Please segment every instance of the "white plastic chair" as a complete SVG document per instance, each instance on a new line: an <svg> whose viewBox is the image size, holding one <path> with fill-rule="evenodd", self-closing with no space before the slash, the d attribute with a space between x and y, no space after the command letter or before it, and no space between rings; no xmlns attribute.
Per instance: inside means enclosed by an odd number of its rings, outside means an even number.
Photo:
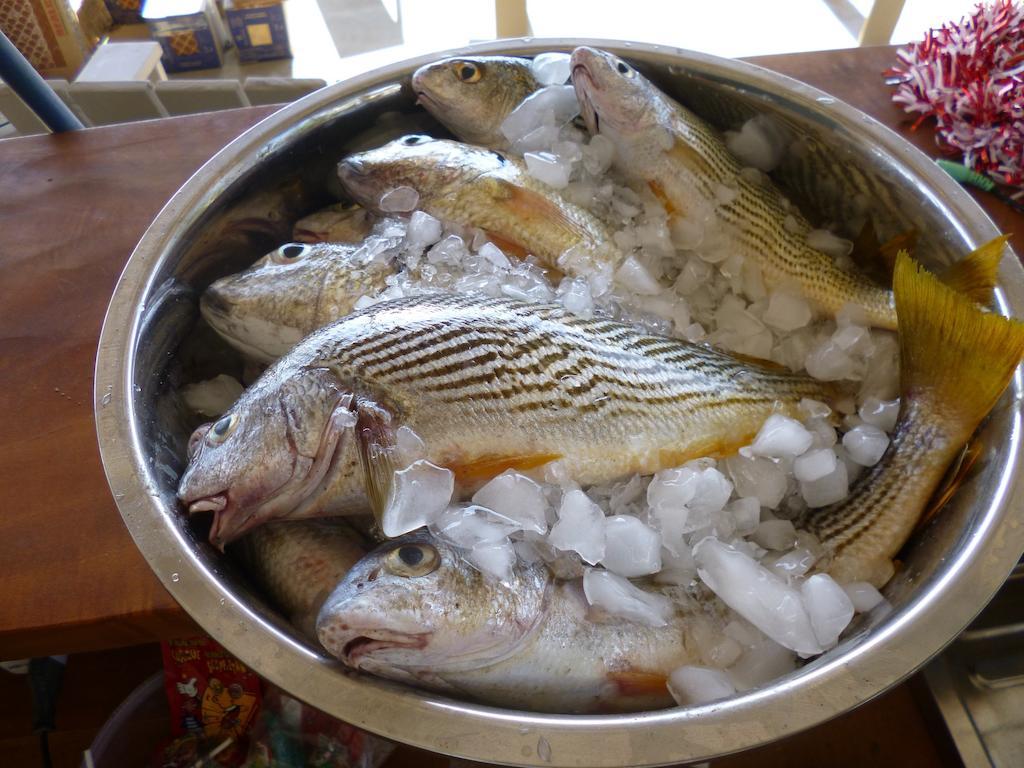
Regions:
<svg viewBox="0 0 1024 768"><path fill-rule="evenodd" d="M239 80L223 79L209 80L167 80L155 84L156 94L170 116L203 113L248 106L250 102L243 91Z"/></svg>
<svg viewBox="0 0 1024 768"><path fill-rule="evenodd" d="M0 83L0 112L13 125L18 135L25 136L39 134L48 132L46 126L32 111L6 84Z"/></svg>
<svg viewBox="0 0 1024 768"><path fill-rule="evenodd" d="M244 84L244 91L252 106L289 103L326 86L326 81L319 79L301 79L278 77L248 77Z"/></svg>
<svg viewBox="0 0 1024 768"><path fill-rule="evenodd" d="M167 79L161 60L162 50L160 44L151 40L137 42L107 42L96 49L76 78L76 82L115 82L137 80L163 81Z"/></svg>
<svg viewBox="0 0 1024 768"><path fill-rule="evenodd" d="M157 97L152 82L145 80L141 81L107 82L73 82L69 84L70 97L83 111L92 125L101 126L170 116Z"/></svg>
<svg viewBox="0 0 1024 768"><path fill-rule="evenodd" d="M0 111L10 122L20 136L43 134L49 132L45 125L6 84L0 82ZM70 96L68 81L61 79L54 79L45 81L86 126L91 124L82 111Z"/></svg>

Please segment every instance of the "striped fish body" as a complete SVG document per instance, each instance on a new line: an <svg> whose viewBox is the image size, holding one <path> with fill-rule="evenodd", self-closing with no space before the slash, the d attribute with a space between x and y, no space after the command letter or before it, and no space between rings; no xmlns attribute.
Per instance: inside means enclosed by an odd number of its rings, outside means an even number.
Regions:
<svg viewBox="0 0 1024 768"><path fill-rule="evenodd" d="M775 412L794 413L801 398L830 399L827 386L813 380L752 365L715 350L638 332L635 328L606 320L582 320L554 306L445 294L391 300L355 313L312 334L264 374L212 430L216 445L200 437L178 494L187 504L223 512L220 502L210 502L257 461L264 467L282 466L278 481L263 483L276 499L271 513L238 512L238 518L255 523L269 516L339 513L335 499L352 499L368 490L376 512L381 513L381 499L374 499L374 475L390 482L395 431L408 426L424 441L427 459L454 472L458 491L464 494L507 468L529 471L557 459L580 484L598 483L635 472L649 473L702 456L727 455L750 441L766 417ZM281 487L294 472L287 445L303 446L298 453L331 470L305 484L312 490L284 505ZM361 463L353 459L352 440L323 437L339 419L355 421L355 440ZM262 504L260 492L227 491L226 500L246 498L250 506ZM285 423L273 428L280 410L286 411ZM330 445L334 455L325 458L323 445Z"/></svg>
<svg viewBox="0 0 1024 768"><path fill-rule="evenodd" d="M822 385L812 380L758 368L717 351L667 338L645 335L628 326L609 321L580 319L560 308L465 296L438 295L390 301L333 325L304 343L314 365L328 365L344 385L362 391L424 439L433 462L472 478L474 464L560 459L577 482L594 483L632 472L651 472L698 456L726 455L750 440L766 416L776 410L790 411L802 397L826 397Z"/></svg>
<svg viewBox="0 0 1024 768"><path fill-rule="evenodd" d="M892 294L858 275L839 269L829 256L809 246L806 239L811 227L798 211L787 208L780 193L767 180L753 181L741 173L741 166L712 127L661 92L627 64L607 53L582 47L573 53L573 79L587 126L607 137L616 145L616 167L627 175L643 180L663 203L675 226L685 225L694 250L742 255L748 264L757 265L767 287L800 291L823 312L834 314L850 303L858 306L873 326L895 330L896 316Z"/></svg>
<svg viewBox="0 0 1024 768"><path fill-rule="evenodd" d="M376 149L349 156L339 164L338 173L343 185L358 202L371 209L380 210L382 197L401 186L414 189L418 195L416 207L447 223L469 228L479 228L510 254L521 257L532 254L546 267L557 268L559 257L568 249L577 249L597 262L616 265L623 256L612 244L610 233L599 220L581 208L566 201L549 188L529 176L521 162L487 149L425 136L406 136Z"/></svg>

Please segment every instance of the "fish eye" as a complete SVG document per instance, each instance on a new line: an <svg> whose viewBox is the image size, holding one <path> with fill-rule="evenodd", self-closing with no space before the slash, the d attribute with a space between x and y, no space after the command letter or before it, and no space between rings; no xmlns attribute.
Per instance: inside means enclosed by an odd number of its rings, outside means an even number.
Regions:
<svg viewBox="0 0 1024 768"><path fill-rule="evenodd" d="M440 563L440 555L434 547L426 544L405 544L392 549L386 556L385 564L388 570L397 576L416 577L424 576L434 571Z"/></svg>
<svg viewBox="0 0 1024 768"><path fill-rule="evenodd" d="M274 253L273 260L278 264L294 263L304 256L309 249L309 245L300 243L289 243L279 247Z"/></svg>
<svg viewBox="0 0 1024 768"><path fill-rule="evenodd" d="M429 137L422 135L409 135L400 140L404 146L414 146L429 141Z"/></svg>
<svg viewBox="0 0 1024 768"><path fill-rule="evenodd" d="M634 72L626 63L620 60L617 63L616 68L618 72L624 75L632 76Z"/></svg>
<svg viewBox="0 0 1024 768"><path fill-rule="evenodd" d="M230 414L223 417L213 424L210 428L207 434L207 439L211 444L216 445L223 443L233 432L237 426L239 419L237 414Z"/></svg>
<svg viewBox="0 0 1024 768"><path fill-rule="evenodd" d="M474 63L466 61L457 61L452 64L456 75L460 81L467 83L476 83L482 78L482 69Z"/></svg>

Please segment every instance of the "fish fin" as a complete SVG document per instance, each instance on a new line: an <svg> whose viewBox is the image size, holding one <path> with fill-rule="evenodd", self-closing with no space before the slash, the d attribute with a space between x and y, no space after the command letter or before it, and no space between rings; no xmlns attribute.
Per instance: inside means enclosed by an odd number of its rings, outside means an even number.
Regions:
<svg viewBox="0 0 1024 768"><path fill-rule="evenodd" d="M571 239L580 240L590 240L590 235L580 223L572 219L558 204L539 192L521 186L504 182L504 195L498 204L506 208L511 215L518 218L533 219L542 219ZM557 266L550 259L541 254L533 253L548 266ZM525 250L524 245L506 240L504 241Z"/></svg>
<svg viewBox="0 0 1024 768"><path fill-rule="evenodd" d="M446 467L453 472L457 485L465 488L474 487L482 482L490 479L509 469L523 472L531 470L561 458L561 454L549 454L505 455L487 455L465 462L458 461L446 462Z"/></svg>
<svg viewBox="0 0 1024 768"><path fill-rule="evenodd" d="M897 256L894 280L895 303L900 325L901 386L904 402L928 403L928 410L940 415L950 443L963 444L995 404L1024 355L1024 323L995 314L984 312L967 297L948 287L902 251Z"/></svg>
<svg viewBox="0 0 1024 768"><path fill-rule="evenodd" d="M734 352L728 352L731 356L743 362L760 367L773 372L780 372L789 373L793 372L789 368L774 361L768 359L742 353Z"/></svg>
<svg viewBox="0 0 1024 768"><path fill-rule="evenodd" d="M854 240L851 256L855 262L862 266L863 270L872 280L885 287L891 287L896 255L901 250L906 250L912 254L916 245L917 233L916 229L909 229L899 233L883 243L879 241L873 222L868 219Z"/></svg>
<svg viewBox="0 0 1024 768"><path fill-rule="evenodd" d="M661 673L630 670L612 672L608 673L608 678L616 687L618 693L623 696L647 696L663 694L667 694L667 677Z"/></svg>
<svg viewBox="0 0 1024 768"><path fill-rule="evenodd" d="M396 470L397 446L390 413L379 405L371 401L359 399L356 407L357 421L355 426L360 464L363 472L366 492L375 519L379 522L393 495L394 474Z"/></svg>
<svg viewBox="0 0 1024 768"><path fill-rule="evenodd" d="M941 275L942 282L979 304L986 306L991 302L999 267L1006 244L1009 239L1009 235L1000 235L971 252L967 257L947 268Z"/></svg>
<svg viewBox="0 0 1024 768"><path fill-rule="evenodd" d="M942 484L932 497L918 521L915 531L919 531L927 525L941 510L968 477L972 468L982 454L981 445L977 440L966 445L953 465L947 473Z"/></svg>
<svg viewBox="0 0 1024 768"><path fill-rule="evenodd" d="M667 215L671 218L678 210L670 200L661 183L655 180L648 180L648 186L652 193L659 201L662 205Z"/></svg>
<svg viewBox="0 0 1024 768"><path fill-rule="evenodd" d="M502 250L505 254L513 256L518 259L523 260L529 255L529 251L519 244L502 236L490 231L486 231L486 235L491 242Z"/></svg>
<svg viewBox="0 0 1024 768"><path fill-rule="evenodd" d="M917 243L918 233L916 229L911 228L895 235L878 246L878 258L886 265L886 274L891 275L895 268L896 257L901 250L913 255Z"/></svg>
<svg viewBox="0 0 1024 768"><path fill-rule="evenodd" d="M667 150L666 154L694 172L711 179L718 179L720 175L715 170L707 159L694 146L678 137L676 137L671 148Z"/></svg>

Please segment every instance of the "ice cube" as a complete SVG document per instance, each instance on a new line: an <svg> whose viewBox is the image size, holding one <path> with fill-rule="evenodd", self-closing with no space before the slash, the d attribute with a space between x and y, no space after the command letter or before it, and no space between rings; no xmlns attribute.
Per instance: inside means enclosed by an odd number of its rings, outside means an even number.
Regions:
<svg viewBox="0 0 1024 768"><path fill-rule="evenodd" d="M500 269L510 269L511 263L502 251L497 246L490 242L486 242L477 250L477 254Z"/></svg>
<svg viewBox="0 0 1024 768"><path fill-rule="evenodd" d="M805 426L812 434L813 438L812 449L807 452L810 453L815 449L830 448L836 444L837 440L836 431L826 419L815 418L804 422Z"/></svg>
<svg viewBox="0 0 1024 768"><path fill-rule="evenodd" d="M412 428L404 425L396 429L395 438L401 466L407 466L420 459L425 458L425 445L423 441Z"/></svg>
<svg viewBox="0 0 1024 768"><path fill-rule="evenodd" d="M380 209L385 212L396 213L405 213L415 210L419 200L419 193L414 189L407 186L400 186L386 192L381 196L378 204Z"/></svg>
<svg viewBox="0 0 1024 768"><path fill-rule="evenodd" d="M637 260L633 255L626 257L615 272L616 279L631 292L642 295L657 295L662 291L662 287L658 281L642 263Z"/></svg>
<svg viewBox="0 0 1024 768"><path fill-rule="evenodd" d="M506 540L509 535L521 529L521 525L486 508L476 505L452 505L430 522L429 527L432 533L458 547L469 550L480 543L496 543Z"/></svg>
<svg viewBox="0 0 1024 768"><path fill-rule="evenodd" d="M516 560L516 551L508 540L502 542L492 543L482 543L475 546L470 550L468 558L482 573L502 581L511 581L513 574L513 566Z"/></svg>
<svg viewBox="0 0 1024 768"><path fill-rule="evenodd" d="M489 482L477 491L472 498L473 502L485 507L521 524L523 529L541 534L547 531L547 501L542 488L533 480L509 469Z"/></svg>
<svg viewBox="0 0 1024 768"><path fill-rule="evenodd" d="M806 239L807 245L814 249L822 252L834 257L847 256L853 251L853 243L849 240L837 236L828 230L820 229L815 229L808 232Z"/></svg>
<svg viewBox="0 0 1024 768"><path fill-rule="evenodd" d="M562 305L569 311L583 317L589 317L593 315L594 303L590 288L585 278L564 278L559 287L559 294Z"/></svg>
<svg viewBox="0 0 1024 768"><path fill-rule="evenodd" d="M542 85L559 85L565 83L570 77L570 58L569 54L557 52L540 53L531 61L531 71L538 82Z"/></svg>
<svg viewBox="0 0 1024 768"><path fill-rule="evenodd" d="M441 239L442 226L440 221L432 216L422 211L414 211L408 223L406 237L410 243L423 246L431 245Z"/></svg>
<svg viewBox="0 0 1024 768"><path fill-rule="evenodd" d="M859 613L868 612L884 601L883 595L872 585L866 582L853 582L845 585L843 588L850 599L854 609Z"/></svg>
<svg viewBox="0 0 1024 768"><path fill-rule="evenodd" d="M796 539L796 531L790 520L776 519L761 522L751 537L755 542L769 550L782 551L787 550L792 547Z"/></svg>
<svg viewBox="0 0 1024 768"><path fill-rule="evenodd" d="M555 189L561 189L568 185L571 172L571 163L565 161L550 152L528 152L523 155L529 174L540 181Z"/></svg>
<svg viewBox="0 0 1024 768"><path fill-rule="evenodd" d="M552 527L547 541L557 549L576 551L584 561L593 565L605 558L606 546L605 517L601 509L580 490L569 490L563 494L557 521Z"/></svg>
<svg viewBox="0 0 1024 768"><path fill-rule="evenodd" d="M624 578L605 570L589 568L584 572L583 581L584 593L589 604L605 611L610 614L618 616L654 627L665 626L673 613L672 602L665 596L641 590Z"/></svg>
<svg viewBox="0 0 1024 768"><path fill-rule="evenodd" d="M608 503L612 515L624 514L629 512L629 508L638 504L645 495L650 483L639 475L633 475L628 481L617 483L611 487Z"/></svg>
<svg viewBox="0 0 1024 768"><path fill-rule="evenodd" d="M765 638L746 650L740 658L727 672L738 690L747 690L775 680L792 671L796 667L793 653L772 640Z"/></svg>
<svg viewBox="0 0 1024 768"><path fill-rule="evenodd" d="M696 491L688 506L692 513L704 515L711 515L721 510L729 498L733 490L733 485L715 466L699 470Z"/></svg>
<svg viewBox="0 0 1024 768"><path fill-rule="evenodd" d="M228 410L242 394L244 390L241 384L234 378L225 374L221 374L213 378L184 386L181 390L181 396L186 406L197 413L210 417L218 417Z"/></svg>
<svg viewBox="0 0 1024 768"><path fill-rule="evenodd" d="M810 450L796 459L793 466L793 473L797 480L804 482L812 482L820 479L832 473L835 469L837 461L836 455L830 447Z"/></svg>
<svg viewBox="0 0 1024 768"><path fill-rule="evenodd" d="M866 423L878 428L887 433L893 432L898 418L900 403L899 399L889 400L882 400L876 397L867 397L858 410L859 417Z"/></svg>
<svg viewBox="0 0 1024 768"><path fill-rule="evenodd" d="M668 686L669 691L679 706L697 705L731 696L736 690L728 674L720 670L697 666L683 666L673 671L669 677Z"/></svg>
<svg viewBox="0 0 1024 768"><path fill-rule="evenodd" d="M675 553L663 547L662 554L662 569L653 577L657 583L677 585L687 587L696 579L696 564L693 559L691 549L682 542Z"/></svg>
<svg viewBox="0 0 1024 768"><path fill-rule="evenodd" d="M735 454L724 461L725 467L733 481L737 494L743 497L753 497L758 499L760 505L772 509L776 509L785 495L787 488L787 478L781 468L770 459L759 457L751 457Z"/></svg>
<svg viewBox="0 0 1024 768"><path fill-rule="evenodd" d="M754 441L749 447L750 455L777 458L798 456L805 452L812 445L813 437L799 421L777 414L772 414L763 424Z"/></svg>
<svg viewBox="0 0 1024 768"><path fill-rule="evenodd" d="M606 569L622 576L635 577L655 573L661 569L661 538L657 532L635 517L624 515L604 518L605 546L605 553L600 562Z"/></svg>
<svg viewBox="0 0 1024 768"><path fill-rule="evenodd" d="M847 325L838 328L832 335L831 340L837 347L849 353L854 354L861 352L866 344L870 344L870 334L867 328L854 325Z"/></svg>
<svg viewBox="0 0 1024 768"><path fill-rule="evenodd" d="M583 147L582 151L583 155L582 160L585 170L592 175L599 175L605 173L610 167L614 159L615 145L611 140L600 134L593 136L588 144Z"/></svg>
<svg viewBox="0 0 1024 768"><path fill-rule="evenodd" d="M725 507L732 517L735 533L742 536L748 535L757 529L759 525L761 505L759 499L752 497L744 497L734 500Z"/></svg>
<svg viewBox="0 0 1024 768"><path fill-rule="evenodd" d="M558 127L553 125L541 125L528 132L525 136L514 142L514 150L519 154L524 154L528 152L543 151L550 150L551 146L558 138L560 132Z"/></svg>
<svg viewBox="0 0 1024 768"><path fill-rule="evenodd" d="M772 571L783 577L800 577L807 573L817 560L817 556L805 548L796 548L778 557L772 563L765 563Z"/></svg>
<svg viewBox="0 0 1024 768"><path fill-rule="evenodd" d="M803 398L798 405L798 407L802 415L809 419L816 418L826 418L832 413L832 409L825 403L809 398Z"/></svg>
<svg viewBox="0 0 1024 768"><path fill-rule="evenodd" d="M809 375L823 381L834 381L854 378L857 373L857 367L855 362L848 353L831 339L827 339L811 350L805 361L805 367Z"/></svg>
<svg viewBox="0 0 1024 768"><path fill-rule="evenodd" d="M863 466L874 466L881 458L890 444L888 436L878 427L867 424L863 424L853 428L843 436L843 444L850 458L855 462Z"/></svg>
<svg viewBox="0 0 1024 768"><path fill-rule="evenodd" d="M508 116L501 125L501 131L510 142L514 143L541 124L563 125L580 112L573 85L549 85L538 90L522 101Z"/></svg>
<svg viewBox="0 0 1024 768"><path fill-rule="evenodd" d="M807 505L812 508L822 507L840 501L848 495L848 474L846 464L838 460L835 467L830 473L810 482L800 481L801 494Z"/></svg>
<svg viewBox="0 0 1024 768"><path fill-rule="evenodd" d="M799 592L753 559L729 545L712 538L705 538L694 547L693 553L701 580L732 609L778 643L805 656L820 653L822 649L817 640Z"/></svg>
<svg viewBox="0 0 1024 768"><path fill-rule="evenodd" d="M659 471L655 474L647 488L647 503L653 509L674 509L684 507L693 499L696 494L699 481L698 474L691 469L685 468L676 468Z"/></svg>
<svg viewBox="0 0 1024 768"><path fill-rule="evenodd" d="M385 536L393 538L417 529L431 522L448 507L454 490L454 475L450 470L436 466L425 460L417 460L407 467L394 473L393 491L381 518L381 527Z"/></svg>
<svg viewBox="0 0 1024 768"><path fill-rule="evenodd" d="M812 315L810 307L806 300L799 296L777 291L771 294L768 306L763 317L764 322L768 325L781 331L789 332L805 326L810 322Z"/></svg>
<svg viewBox="0 0 1024 768"><path fill-rule="evenodd" d="M784 155L787 143L784 132L777 122L767 115L757 115L744 123L739 132L727 131L725 137L727 147L743 164L767 172L773 170L781 161Z"/></svg>
<svg viewBox="0 0 1024 768"><path fill-rule="evenodd" d="M821 646L826 649L835 645L840 634L850 622L854 613L853 603L844 590L828 574L816 574L805 580L801 587L801 592L805 606L809 614L816 638Z"/></svg>

